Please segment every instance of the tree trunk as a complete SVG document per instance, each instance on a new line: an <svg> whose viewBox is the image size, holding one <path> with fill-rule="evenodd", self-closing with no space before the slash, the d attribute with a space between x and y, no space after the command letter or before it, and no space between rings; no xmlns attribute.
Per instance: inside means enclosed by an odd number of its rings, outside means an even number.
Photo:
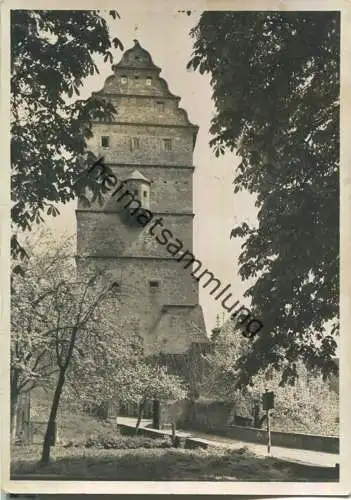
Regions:
<svg viewBox="0 0 351 500"><path fill-rule="evenodd" d="M135 433L136 435L140 426L141 420L143 415L146 402L146 399L143 399L139 406L138 418L137 421L135 431Z"/></svg>
<svg viewBox="0 0 351 500"><path fill-rule="evenodd" d="M11 441L15 442L17 431L17 421L18 399L19 399L18 384L19 375L17 370L11 367L10 382L10 423Z"/></svg>
<svg viewBox="0 0 351 500"><path fill-rule="evenodd" d="M17 420L18 400L18 394L16 393L11 393L11 395L10 420L11 438L11 442L15 442L16 438L17 428Z"/></svg>
<svg viewBox="0 0 351 500"><path fill-rule="evenodd" d="M155 399L154 398L153 405L153 428L158 429L160 429L160 404L159 400Z"/></svg>
<svg viewBox="0 0 351 500"><path fill-rule="evenodd" d="M45 435L42 452L41 463L44 464L48 464L50 460L50 453L54 435L55 433L56 421L57 413L62 392L65 380L65 369L60 369L59 375L54 395L49 418Z"/></svg>

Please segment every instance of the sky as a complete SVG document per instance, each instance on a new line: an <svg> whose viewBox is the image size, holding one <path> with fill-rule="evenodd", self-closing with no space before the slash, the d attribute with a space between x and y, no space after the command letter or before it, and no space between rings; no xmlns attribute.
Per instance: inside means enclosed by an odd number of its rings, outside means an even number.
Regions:
<svg viewBox="0 0 351 500"><path fill-rule="evenodd" d="M118 36L126 50L134 45L133 40L137 39L143 48L150 52L154 62L162 70L160 76L166 80L172 93L181 97L180 106L186 110L191 122L199 126L199 131L195 148L193 163L195 167L193 196L195 217L194 222L194 255L202 261L203 265L225 284L231 284L233 296L240 304L247 305L248 301L242 296L250 283L242 282L238 274L237 260L241 251L240 247L243 241L230 239L230 232L233 227L241 222L256 223L256 211L253 198L247 193L233 194L233 183L234 171L240 160L235 154L228 152L222 157L216 159L209 146L210 136L209 131L211 118L214 113L209 77L185 68L192 54L193 41L188 32L197 24L201 11L192 10L190 15L162 2L163 8L157 3L148 3L148 9L144 6L137 10L124 5L119 8L120 19L108 21L111 37ZM200 303L203 308L208 335L216 323L216 317L218 313L221 323L227 316L220 303L215 301L208 291L200 286ZM79 98L89 97L93 91L101 90L106 78L112 74L111 65L100 58L95 60L101 74L86 78L84 89ZM61 207L61 217L47 220L48 225L58 231L62 229L73 234L75 230L75 214L76 202ZM122 54L120 50L113 49L114 63L118 62Z"/></svg>

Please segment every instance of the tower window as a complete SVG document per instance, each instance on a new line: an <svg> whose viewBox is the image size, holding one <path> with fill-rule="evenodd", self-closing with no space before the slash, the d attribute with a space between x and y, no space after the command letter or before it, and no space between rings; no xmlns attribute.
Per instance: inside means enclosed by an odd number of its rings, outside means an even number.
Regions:
<svg viewBox="0 0 351 500"><path fill-rule="evenodd" d="M159 287L159 282L156 280L151 280L149 283L151 289L155 289Z"/></svg>
<svg viewBox="0 0 351 500"><path fill-rule="evenodd" d="M146 82L146 84L150 86L152 82L152 81L151 77L147 77Z"/></svg>
<svg viewBox="0 0 351 500"><path fill-rule="evenodd" d="M122 84L126 84L127 82L127 77L125 76L121 76L121 82Z"/></svg>
<svg viewBox="0 0 351 500"><path fill-rule="evenodd" d="M137 76L136 74L134 77L135 80L138 80L139 78L138 74Z"/></svg>
<svg viewBox="0 0 351 500"><path fill-rule="evenodd" d="M164 112L165 108L165 104L164 101L157 101L156 103L157 109L158 111L163 112Z"/></svg>
<svg viewBox="0 0 351 500"><path fill-rule="evenodd" d="M109 147L109 136L101 136L101 146L105 148Z"/></svg>
<svg viewBox="0 0 351 500"><path fill-rule="evenodd" d="M120 284L117 282L113 282L111 286L111 290L116 293L120 292Z"/></svg>
<svg viewBox="0 0 351 500"><path fill-rule="evenodd" d="M140 149L140 141L139 137L132 137L130 140L130 150L133 151L139 149Z"/></svg>
<svg viewBox="0 0 351 500"><path fill-rule="evenodd" d="M147 198L147 191L143 191L143 197L146 198Z"/></svg>
<svg viewBox="0 0 351 500"><path fill-rule="evenodd" d="M166 151L171 151L172 149L172 143L171 139L167 138L168 139L163 139L163 150Z"/></svg>

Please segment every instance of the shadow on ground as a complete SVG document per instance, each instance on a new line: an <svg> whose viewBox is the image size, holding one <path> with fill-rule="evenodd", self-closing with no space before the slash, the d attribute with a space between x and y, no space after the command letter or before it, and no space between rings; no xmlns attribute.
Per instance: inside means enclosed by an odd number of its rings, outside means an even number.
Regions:
<svg viewBox="0 0 351 500"><path fill-rule="evenodd" d="M250 453L245 448L238 450L215 449L201 450L171 449L105 450L78 448L68 450L58 447L55 451L56 456L48 466L38 466L39 449L26 452L26 457L22 456L14 450L11 471L11 480L31 479L31 475L36 475L35 479L77 480L152 481L297 481L338 481L336 470L331 468L312 467L302 464L296 464L273 458L265 458L257 457Z"/></svg>

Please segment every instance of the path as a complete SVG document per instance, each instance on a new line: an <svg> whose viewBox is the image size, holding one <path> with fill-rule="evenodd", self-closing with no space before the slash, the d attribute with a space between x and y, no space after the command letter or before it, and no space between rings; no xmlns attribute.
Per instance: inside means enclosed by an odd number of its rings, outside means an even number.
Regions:
<svg viewBox="0 0 351 500"><path fill-rule="evenodd" d="M334 467L336 463L340 463L340 455L328 453L306 450L273 446L271 449L271 456L281 459L311 465ZM177 435L181 437L191 437L198 438L211 444L232 449L238 449L245 446L251 452L259 456L267 456L267 449L265 445L235 440L217 435L192 430L190 431L177 429ZM118 423L135 427L136 423L136 418L130 417L118 417ZM151 427L153 420L146 419L142 419L140 427ZM163 429L159 434L171 434L171 429Z"/></svg>

